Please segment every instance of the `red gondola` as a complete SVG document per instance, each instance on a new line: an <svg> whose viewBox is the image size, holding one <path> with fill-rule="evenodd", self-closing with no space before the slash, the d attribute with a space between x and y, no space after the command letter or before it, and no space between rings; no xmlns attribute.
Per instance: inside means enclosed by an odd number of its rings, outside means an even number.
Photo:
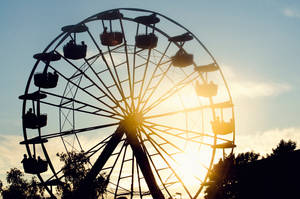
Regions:
<svg viewBox="0 0 300 199"><path fill-rule="evenodd" d="M107 32L107 29L104 29L104 31L100 36L101 44L105 46L115 46L121 44L123 41L123 34L120 32Z"/></svg>

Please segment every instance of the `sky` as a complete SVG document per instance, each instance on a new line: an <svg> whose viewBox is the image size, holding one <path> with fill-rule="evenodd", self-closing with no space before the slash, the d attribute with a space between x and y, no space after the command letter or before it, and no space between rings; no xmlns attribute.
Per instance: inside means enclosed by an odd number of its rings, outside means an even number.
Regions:
<svg viewBox="0 0 300 199"><path fill-rule="evenodd" d="M13 0L1 2L0 13L0 22L1 26L0 37L1 46L0 51L1 58L0 89L1 95L0 102L1 106L0 117L0 179L4 177L5 172L12 167L22 168L20 162L25 151L23 147L18 144L22 139L21 114L22 102L16 98L24 92L26 83L35 60L31 56L43 50L52 39L59 34L62 26L76 23L96 13L114 8L131 7L152 10L168 16L186 27L198 37L212 53L221 67L232 94L235 107L236 129L236 152L254 151L263 154L270 153L281 139L292 139L300 145L300 126L299 121L300 104L299 79L300 69L300 2L296 0L229 0L225 1L191 0L187 1L169 0L160 1L126 0L103 1L92 0L40 1L36 0L20 1Z"/></svg>

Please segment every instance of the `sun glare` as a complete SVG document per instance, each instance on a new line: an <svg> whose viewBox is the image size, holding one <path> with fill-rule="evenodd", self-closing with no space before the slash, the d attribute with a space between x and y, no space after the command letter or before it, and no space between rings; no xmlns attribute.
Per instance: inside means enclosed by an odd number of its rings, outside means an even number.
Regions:
<svg viewBox="0 0 300 199"><path fill-rule="evenodd" d="M205 153L199 150L199 147L192 147L188 145L186 149L185 148L185 152L177 156L176 158L178 162L178 168L179 174L182 179L184 183L190 186L199 186L199 184L203 181L207 171L206 169L209 163L209 156L210 154Z"/></svg>

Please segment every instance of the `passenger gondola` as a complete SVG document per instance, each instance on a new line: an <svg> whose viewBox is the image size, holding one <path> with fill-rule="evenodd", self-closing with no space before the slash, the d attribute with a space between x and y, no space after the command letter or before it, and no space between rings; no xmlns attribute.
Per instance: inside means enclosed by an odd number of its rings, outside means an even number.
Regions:
<svg viewBox="0 0 300 199"><path fill-rule="evenodd" d="M101 44L105 46L113 46L120 45L123 41L123 34L120 32L116 32L110 31L112 32L107 32L107 28L105 28L103 32L100 36Z"/></svg>
<svg viewBox="0 0 300 199"><path fill-rule="evenodd" d="M148 34L140 35L137 35L135 38L136 45L138 48L145 49L151 49L156 47L157 45L158 39L156 35L152 33Z"/></svg>
<svg viewBox="0 0 300 199"><path fill-rule="evenodd" d="M182 48L180 49L179 49L177 53L172 57L172 62L173 66L178 67L186 67L193 64L193 55L191 54L186 53Z"/></svg>
<svg viewBox="0 0 300 199"><path fill-rule="evenodd" d="M195 71L202 72L213 72L219 69L219 67L214 63L210 63L212 64L197 66L195 67Z"/></svg>
<svg viewBox="0 0 300 199"><path fill-rule="evenodd" d="M65 57L69 59L76 60L81 59L86 57L87 50L87 46L82 40L81 44L76 44L76 41L72 39L63 47L63 52Z"/></svg>
<svg viewBox="0 0 300 199"><path fill-rule="evenodd" d="M37 115L33 113L31 107L23 117L23 123L25 128L35 129L40 128L41 128L47 125L47 116L48 115L44 114Z"/></svg>
<svg viewBox="0 0 300 199"><path fill-rule="evenodd" d="M217 118L216 120L211 122L213 133L219 135L226 135L232 133L234 130L234 124L232 119L228 122L222 121L224 120L220 121L218 117Z"/></svg>
<svg viewBox="0 0 300 199"><path fill-rule="evenodd" d="M58 74L56 72L50 73L52 72L45 72L41 73L38 73L34 75L34 84L38 87L47 89L51 88L55 88L57 86L58 80Z"/></svg>
<svg viewBox="0 0 300 199"><path fill-rule="evenodd" d="M218 85L213 83L214 82L200 84L197 80L195 87L197 95L203 97L212 97L217 95L218 87Z"/></svg>
<svg viewBox="0 0 300 199"><path fill-rule="evenodd" d="M24 158L21 163L23 164L24 171L25 173L34 174L39 174L47 171L48 169L48 162L44 160L42 160L39 156L38 159L32 158L33 157L27 158L26 154L25 156L24 154Z"/></svg>

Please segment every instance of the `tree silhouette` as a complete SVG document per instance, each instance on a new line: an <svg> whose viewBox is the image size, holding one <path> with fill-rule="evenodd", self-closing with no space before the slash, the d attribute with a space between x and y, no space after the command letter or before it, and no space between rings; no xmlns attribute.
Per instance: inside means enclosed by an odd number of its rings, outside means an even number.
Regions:
<svg viewBox="0 0 300 199"><path fill-rule="evenodd" d="M73 194L89 171L87 168L89 161L84 153L78 153L72 152L67 154L65 153L57 154L60 160L64 163L63 170L64 178L64 182L59 184L57 187L57 193L61 199L72 199L77 198ZM11 170L7 172L6 179L8 185L5 188L0 180L0 193L3 199L45 199L49 197L44 196L45 192L45 188L37 181L36 177L32 177L31 180L26 180L22 171L16 168L12 168ZM90 197L86 197L86 199L97 199L106 192L108 181L103 175L98 175L98 177L94 180L92 189L90 189L94 191L90 195Z"/></svg>
<svg viewBox="0 0 300 199"><path fill-rule="evenodd" d="M256 153L252 152L248 152L239 154L236 156L233 154L223 159L220 159L218 163L214 165L212 170L209 175L209 179L210 181L205 191L205 199L226 199L241 198L240 196L241 194L239 174L237 168L243 165L257 160L260 155Z"/></svg>
<svg viewBox="0 0 300 199"><path fill-rule="evenodd" d="M6 180L8 184L4 189L3 186L2 182L0 182L0 191L3 198L4 199L43 199L44 197L44 188L38 183L36 178L32 177L30 181L24 179L24 173L18 169L17 168L13 168L8 172L7 173Z"/></svg>
<svg viewBox="0 0 300 199"><path fill-rule="evenodd" d="M290 140L288 141L281 140L275 149L273 147L272 152L272 154L268 154L267 157L273 157L286 154L287 153L294 151L296 148L296 142Z"/></svg>
<svg viewBox="0 0 300 199"><path fill-rule="evenodd" d="M209 180L208 185L205 191L205 199L236 199L243 198L241 199L277 198L300 198L300 193L297 192L298 188L297 188L300 177L300 173L298 172L300 164L300 150L296 151L296 143L290 140L288 141L281 140L277 146L278 147L272 149L273 152L260 160L258 160L259 154L253 152L241 153L236 156L232 155L220 160L217 164L214 165L212 170L209 174Z"/></svg>
<svg viewBox="0 0 300 199"><path fill-rule="evenodd" d="M78 153L72 152L67 154L65 153L57 154L57 155L60 159L60 161L64 162L64 165L62 170L64 174L64 183L58 186L58 194L62 196L61 197L62 199L66 199L77 198L74 194L79 187L86 175L89 171L91 169L87 169L87 165L89 164L89 160L84 153ZM97 177L92 184L93 187L90 189L94 192L90 193L89 197L85 197L88 199L96 199L103 195L106 191L106 186L107 188L108 181L104 175L98 175Z"/></svg>
<svg viewBox="0 0 300 199"><path fill-rule="evenodd" d="M3 188L3 184L1 180L0 181L0 193L2 196Z"/></svg>

